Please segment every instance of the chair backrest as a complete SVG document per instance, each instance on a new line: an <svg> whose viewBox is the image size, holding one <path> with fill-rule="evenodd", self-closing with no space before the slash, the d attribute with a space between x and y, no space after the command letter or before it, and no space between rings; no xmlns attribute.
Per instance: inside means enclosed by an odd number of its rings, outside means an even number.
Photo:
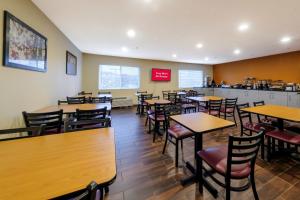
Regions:
<svg viewBox="0 0 300 200"><path fill-rule="evenodd" d="M172 104L176 104L177 102L177 93L173 92L174 93L168 93L168 99Z"/></svg>
<svg viewBox="0 0 300 200"><path fill-rule="evenodd" d="M159 117L163 115L165 117L166 117L166 113L165 108L167 104L161 104L155 103L154 106L154 110L155 122L158 118Z"/></svg>
<svg viewBox="0 0 300 200"><path fill-rule="evenodd" d="M83 95L83 97L67 97L67 100L68 104L82 104L86 103L86 99Z"/></svg>
<svg viewBox="0 0 300 200"><path fill-rule="evenodd" d="M59 110L59 111L50 112L40 113L32 113L22 112L26 127L36 127L44 124L45 126L45 132L58 133L60 134L63 123L63 119L62 121L63 115L63 110Z"/></svg>
<svg viewBox="0 0 300 200"><path fill-rule="evenodd" d="M111 92L109 91L98 91L98 94L111 94Z"/></svg>
<svg viewBox="0 0 300 200"><path fill-rule="evenodd" d="M65 124L64 129L65 132L69 132L85 130L93 129L98 128L106 128L111 126L111 119L109 118L103 118L105 119L99 118L101 119L97 119L85 120L75 121L71 119L67 120ZM95 126L96 125L98 126Z"/></svg>
<svg viewBox="0 0 300 200"><path fill-rule="evenodd" d="M18 139L30 137L38 136L42 135L45 128L45 125L40 125L40 126L24 128L7 129L1 130L0 131L0 135L3 136L5 138L1 137L0 141L16 139ZM15 135L18 133L27 133L27 135L25 136ZM12 135L14 136L11 136Z"/></svg>
<svg viewBox="0 0 300 200"><path fill-rule="evenodd" d="M142 103L146 100L148 100L152 99L153 95L154 94L141 94L140 96L140 100Z"/></svg>
<svg viewBox="0 0 300 200"><path fill-rule="evenodd" d="M164 90L163 92L162 90L163 98L164 99L166 99L164 100L168 99L168 93L172 91L170 90Z"/></svg>
<svg viewBox="0 0 300 200"><path fill-rule="evenodd" d="M159 100L160 98L160 96L153 96L152 99L156 99Z"/></svg>
<svg viewBox="0 0 300 200"><path fill-rule="evenodd" d="M147 91L137 91L136 94L147 94Z"/></svg>
<svg viewBox="0 0 300 200"><path fill-rule="evenodd" d="M208 107L209 112L214 111L218 111L220 113L221 108L222 104L222 99L220 100L209 100Z"/></svg>
<svg viewBox="0 0 300 200"><path fill-rule="evenodd" d="M96 182L92 181L81 194L77 194L77 196L69 198L66 199L71 200L98 200L102 199L102 196L101 191L98 187L98 184ZM62 198L65 199L67 198Z"/></svg>
<svg viewBox="0 0 300 200"><path fill-rule="evenodd" d="M256 101L258 102L253 102L253 104L256 108L256 106L261 106L265 105L265 102L263 101ZM257 114L257 118L259 123L261 123L261 119L259 114ZM267 119L267 116L265 116L265 119Z"/></svg>
<svg viewBox="0 0 300 200"><path fill-rule="evenodd" d="M68 104L69 103L65 100L58 100L58 105L64 104Z"/></svg>
<svg viewBox="0 0 300 200"><path fill-rule="evenodd" d="M106 97L90 97L89 100L90 103L103 103L110 102L110 99Z"/></svg>
<svg viewBox="0 0 300 200"><path fill-rule="evenodd" d="M76 116L75 114L77 121L85 120L98 119L105 119L107 115L107 107L103 107L105 108L90 110L84 110L76 109Z"/></svg>
<svg viewBox="0 0 300 200"><path fill-rule="evenodd" d="M263 141L264 136L264 132L262 131L257 134L252 136L245 136L241 137L233 136L229 136L228 146L227 167L226 176L229 177L231 176L231 168L239 165L250 165L252 171L253 170L254 170L255 163L258 152L261 145Z"/></svg>
<svg viewBox="0 0 300 200"><path fill-rule="evenodd" d="M234 112L238 98L226 98L225 101L225 109L230 108L232 108Z"/></svg>
<svg viewBox="0 0 300 200"><path fill-rule="evenodd" d="M249 103L243 103L245 104L240 104L236 105L237 111L238 111L238 115L240 120L241 126L243 125L243 119L246 119L247 118L251 124L252 120L251 115L249 112L246 112L240 109L247 108L249 107Z"/></svg>
<svg viewBox="0 0 300 200"><path fill-rule="evenodd" d="M181 105L169 104L171 105L166 105L165 107L165 111L167 116L178 115L179 115L183 112L182 111Z"/></svg>
<svg viewBox="0 0 300 200"><path fill-rule="evenodd" d="M197 96L197 91L191 90L189 90L186 94L186 96L193 97L193 96Z"/></svg>
<svg viewBox="0 0 300 200"><path fill-rule="evenodd" d="M79 95L92 95L92 92L88 92L82 91L77 94Z"/></svg>

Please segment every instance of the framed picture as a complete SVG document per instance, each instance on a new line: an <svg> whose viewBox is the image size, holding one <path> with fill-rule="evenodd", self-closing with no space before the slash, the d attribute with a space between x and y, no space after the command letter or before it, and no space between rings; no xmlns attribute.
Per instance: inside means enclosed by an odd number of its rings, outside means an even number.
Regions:
<svg viewBox="0 0 300 200"><path fill-rule="evenodd" d="M14 16L7 11L4 11L4 38L3 61L3 65L9 67L24 69L42 72L47 72L47 38L42 35Z"/></svg>
<svg viewBox="0 0 300 200"><path fill-rule="evenodd" d="M71 75L77 75L77 57L71 53L67 51L66 54L66 74Z"/></svg>

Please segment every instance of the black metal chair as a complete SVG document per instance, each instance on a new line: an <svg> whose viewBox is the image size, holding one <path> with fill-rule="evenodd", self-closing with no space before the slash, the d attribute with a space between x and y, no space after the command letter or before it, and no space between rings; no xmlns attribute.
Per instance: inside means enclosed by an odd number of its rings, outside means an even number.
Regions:
<svg viewBox="0 0 300 200"><path fill-rule="evenodd" d="M65 127L65 132L72 132L77 131L94 129L103 128L107 128L111 126L111 119L109 118L105 118L103 119L97 119L85 120L75 121L71 119L67 121L66 120Z"/></svg>
<svg viewBox="0 0 300 200"><path fill-rule="evenodd" d="M173 115L177 115L181 114L181 106L179 105L169 105L165 107L165 111L168 118L167 125L166 136L164 145L162 153L163 155L165 152L165 150L168 143L169 142L175 145L175 166L178 167L178 159L179 155L178 151L179 147L179 140L181 143L181 149L183 149L183 140L187 138L191 137L195 134L178 124L176 124L176 123L170 126L170 119L169 117Z"/></svg>
<svg viewBox="0 0 300 200"><path fill-rule="evenodd" d="M82 91L77 94L79 95L92 95L92 92L88 92Z"/></svg>
<svg viewBox="0 0 300 200"><path fill-rule="evenodd" d="M177 104L178 102L178 98L176 97L178 97L177 93L173 92L174 93L168 93L168 100L173 104Z"/></svg>
<svg viewBox="0 0 300 200"><path fill-rule="evenodd" d="M67 97L67 100L68 104L82 104L86 103L86 97L82 96L84 97Z"/></svg>
<svg viewBox="0 0 300 200"><path fill-rule="evenodd" d="M224 116L224 119L227 119L227 117L232 117L234 120L236 127L237 125L235 115L235 111L236 105L238 98L226 98L225 101L225 105L221 107L221 115Z"/></svg>
<svg viewBox="0 0 300 200"><path fill-rule="evenodd" d="M110 98L104 97L90 97L89 100L90 103L106 103L110 102Z"/></svg>
<svg viewBox="0 0 300 200"><path fill-rule="evenodd" d="M111 94L111 92L109 91L98 91L98 95L101 94Z"/></svg>
<svg viewBox="0 0 300 200"><path fill-rule="evenodd" d="M147 100L151 100L153 98L153 94L142 94L138 96L138 105L137 109L139 114L142 115L144 114L145 108L149 105L144 101Z"/></svg>
<svg viewBox="0 0 300 200"><path fill-rule="evenodd" d="M42 135L45 128L45 125L40 125L40 126L24 128L20 128L8 129L0 130L0 135L2 136L0 140L1 141L17 139L25 138L30 137L38 136ZM28 135L24 136L16 136L16 134L20 134L21 133L25 133Z"/></svg>
<svg viewBox="0 0 300 200"><path fill-rule="evenodd" d="M149 133L151 132L151 128L152 122L154 123L153 140L154 143L155 141L157 132L158 134L161 126L161 122L162 123L163 129L166 130L167 124L167 117L165 109L166 104L154 104L154 113L148 116L149 118Z"/></svg>
<svg viewBox="0 0 300 200"><path fill-rule="evenodd" d="M162 90L163 98L163 99L167 100L168 98L168 93L172 92L170 91L172 90L164 90L163 92Z"/></svg>
<svg viewBox="0 0 300 200"><path fill-rule="evenodd" d="M32 113L22 112L24 120L26 127L36 127L44 124L45 126L44 134L48 134L61 133L63 124L63 110L59 110L59 111L50 112L40 113Z"/></svg>
<svg viewBox="0 0 300 200"><path fill-rule="evenodd" d="M252 136L245 137L241 137L229 136L229 140L228 145L223 145L215 147L208 148L198 152L199 159L204 161L212 169L203 168L202 165L200 169L204 169L205 174L210 177L213 181L222 187L226 189L226 200L230 200L230 192L233 191L239 192L247 190L251 185L255 200L259 199L256 189L255 180L255 164L258 152L260 147L263 142L264 136L264 132L262 131L257 134ZM237 187L231 186L231 180L241 180L244 179L249 179L245 185ZM202 173L199 177L199 190L203 192L203 178ZM212 174L216 173L224 177L224 182L221 181Z"/></svg>
<svg viewBox="0 0 300 200"><path fill-rule="evenodd" d="M91 120L104 119L108 118L110 121L110 117L108 116L107 107L103 107L105 108L90 110L84 110L76 109L76 113L75 118L76 116L76 121L86 121ZM96 128L101 128L105 125L102 123L98 123L96 120L95 122L91 121L90 122L89 124L83 124L79 127L81 128L85 128L84 127L89 129ZM111 126L111 124L109 120L108 126Z"/></svg>
<svg viewBox="0 0 300 200"><path fill-rule="evenodd" d="M68 104L69 103L65 100L58 100L58 105L64 104Z"/></svg>
<svg viewBox="0 0 300 200"><path fill-rule="evenodd" d="M204 111L207 113L214 116L219 117L220 117L221 112L222 100L222 99L220 100L209 100L208 105L208 110Z"/></svg>
<svg viewBox="0 0 300 200"><path fill-rule="evenodd" d="M268 132L275 129L275 128L269 125L261 123L257 123L253 122L251 115L251 113L242 110L243 108L247 108L249 107L249 103L244 103L246 104L240 104L236 105L240 121L241 129L241 136L245 135L244 134L248 136L251 136L253 132L257 133L263 130L264 130L266 134ZM249 130L249 134L248 132Z"/></svg>

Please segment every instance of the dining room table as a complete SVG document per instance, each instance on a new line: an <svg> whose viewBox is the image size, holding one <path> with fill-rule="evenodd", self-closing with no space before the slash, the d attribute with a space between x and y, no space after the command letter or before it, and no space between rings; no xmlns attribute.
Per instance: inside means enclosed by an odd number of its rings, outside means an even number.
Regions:
<svg viewBox="0 0 300 200"><path fill-rule="evenodd" d="M63 113L66 114L75 114L77 109L84 110L90 110L101 109L106 107L108 112L110 112L112 107L110 102L106 103L94 103L76 104L68 104L54 105L48 106L37 110L33 112L37 113L52 112L54 111L63 110Z"/></svg>
<svg viewBox="0 0 300 200"><path fill-rule="evenodd" d="M181 180L181 184L184 185L194 182L198 181L200 176L202 176L202 168L199 166L202 166L202 160L197 156L197 152L201 151L203 148L203 135L214 131L231 127L236 126L233 122L220 118L201 112L185 114L171 116L170 118L177 123L194 133L195 137L194 142L194 157L196 162L196 166L193 166L190 162L186 162L186 168L190 170L192 174L190 177ZM218 193L216 189L209 183L203 178L203 184L212 195L216 197Z"/></svg>
<svg viewBox="0 0 300 200"><path fill-rule="evenodd" d="M267 104L268 105L263 105L259 106L244 108L240 110L251 113L269 117L276 118L277 120L277 125L280 130L283 130L284 128L284 120L292 122L300 123L300 108L297 108L279 105L275 105Z"/></svg>
<svg viewBox="0 0 300 200"><path fill-rule="evenodd" d="M62 196L66 197L71 194L77 193L84 190L91 181L95 181L101 189L107 187L114 182L117 174L116 165L115 134L113 128L103 128L101 129L96 129L41 136L19 139L9 140L0 142L0 155L1 159L0 170L0 199L6 200L11 199L49 199Z"/></svg>

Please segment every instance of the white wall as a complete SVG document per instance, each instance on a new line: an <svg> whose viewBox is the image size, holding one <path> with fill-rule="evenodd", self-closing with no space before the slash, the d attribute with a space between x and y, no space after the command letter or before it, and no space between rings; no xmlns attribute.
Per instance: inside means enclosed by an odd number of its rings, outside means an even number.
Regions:
<svg viewBox="0 0 300 200"><path fill-rule="evenodd" d="M3 11L7 10L21 20L48 38L48 70L46 73L17 69L1 66L0 67L0 91L1 95L0 100L0 129L21 126L23 122L21 115L21 111L33 111L49 105L56 104L58 99L64 98L68 95L73 95L81 90L81 76L82 54L50 21L30 0L0 0L0 34L3 35ZM69 76L65 74L66 56L66 49L78 57L78 76ZM3 41L1 36L0 43L0 60L2 60L2 51Z"/></svg>
<svg viewBox="0 0 300 200"><path fill-rule="evenodd" d="M140 73L141 77L140 84L140 90L146 90L151 93L162 96L162 90L173 90L178 89L178 69L194 69L203 70L204 76L208 75L212 77L213 73L212 66L206 65L193 64L172 62L151 60L141 59L127 58L108 56L97 55L91 54L83 54L83 90L90 92L90 91L95 93L98 92L98 70L100 64L114 65L118 65L133 66L140 67ZM151 81L151 68L164 68L171 69L171 81L167 82L157 82ZM111 90L113 97L128 96L133 98L133 100L137 100L135 94L136 90Z"/></svg>

